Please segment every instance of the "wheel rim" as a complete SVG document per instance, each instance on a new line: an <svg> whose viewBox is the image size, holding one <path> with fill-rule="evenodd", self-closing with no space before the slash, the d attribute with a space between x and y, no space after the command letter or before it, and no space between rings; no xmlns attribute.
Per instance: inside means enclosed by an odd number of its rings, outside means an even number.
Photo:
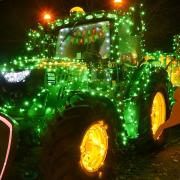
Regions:
<svg viewBox="0 0 180 180"><path fill-rule="evenodd" d="M107 125L105 125L103 121L99 121L89 127L86 131L83 137L83 139L80 148L81 155L80 159L80 163L82 168L89 173L93 173L98 171L103 165L107 154L108 146L108 140L107 129Z"/></svg>
<svg viewBox="0 0 180 180"><path fill-rule="evenodd" d="M161 92L157 92L155 96L154 97L152 105L151 120L152 129L153 137L155 140L159 139L159 137L155 138L154 135L155 135L157 131L160 126L161 125L165 122L166 118L166 105L164 96Z"/></svg>

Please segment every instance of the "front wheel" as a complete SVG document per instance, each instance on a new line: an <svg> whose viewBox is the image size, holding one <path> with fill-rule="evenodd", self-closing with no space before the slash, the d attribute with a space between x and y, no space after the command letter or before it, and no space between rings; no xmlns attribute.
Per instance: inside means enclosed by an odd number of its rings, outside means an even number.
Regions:
<svg viewBox="0 0 180 180"><path fill-rule="evenodd" d="M79 107L68 110L65 114L62 120L56 120L54 124L47 134L43 150L43 157L42 170L46 179L50 179L54 180L59 179L63 180L70 179L68 180L95 179L111 179L113 170L112 169L115 162L115 158L114 152L116 151L115 142L115 130L114 121L115 123L114 115L110 113L110 111L101 107L95 110L94 110L89 107Z"/></svg>

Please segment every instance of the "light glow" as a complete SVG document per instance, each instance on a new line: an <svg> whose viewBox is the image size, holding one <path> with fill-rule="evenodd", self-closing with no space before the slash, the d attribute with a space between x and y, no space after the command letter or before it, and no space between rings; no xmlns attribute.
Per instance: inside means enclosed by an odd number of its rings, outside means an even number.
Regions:
<svg viewBox="0 0 180 180"><path fill-rule="evenodd" d="M114 3L122 3L122 0L114 0Z"/></svg>
<svg viewBox="0 0 180 180"><path fill-rule="evenodd" d="M45 15L44 13L44 20L51 20L51 18L52 18L50 14L46 13Z"/></svg>
<svg viewBox="0 0 180 180"><path fill-rule="evenodd" d="M25 80L27 76L28 77L30 75L30 71L28 70L24 70L26 71L18 72L3 72L2 74L7 82L14 83L20 82Z"/></svg>
<svg viewBox="0 0 180 180"><path fill-rule="evenodd" d="M45 9L41 12L40 17L40 21L43 21L41 22L47 24L53 21L54 19L54 15L52 10Z"/></svg>

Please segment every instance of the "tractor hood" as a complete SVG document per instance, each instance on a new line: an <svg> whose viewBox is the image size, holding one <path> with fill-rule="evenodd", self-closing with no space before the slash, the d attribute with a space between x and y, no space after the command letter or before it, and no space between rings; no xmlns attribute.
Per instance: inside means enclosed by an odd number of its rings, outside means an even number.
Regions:
<svg viewBox="0 0 180 180"><path fill-rule="evenodd" d="M46 78L46 84L51 87L53 86L64 87L66 91L85 91L91 89L96 89L97 85L99 85L109 83L110 72L108 68L102 63L97 65L98 64L93 64L89 63L84 60L71 59L65 58L67 59L58 59L49 61L43 61L39 64L39 68L41 68L45 69L47 75Z"/></svg>
<svg viewBox="0 0 180 180"><path fill-rule="evenodd" d="M49 100L52 99L51 101L54 105L55 102L62 104L59 106L64 106L65 101L67 101L67 98L73 94L72 92L83 92L83 93L87 92L92 94L93 95L97 93L102 95L103 93L107 92L110 87L112 86L111 81L110 69L106 68L104 68L102 64L102 66L98 66L84 62L84 60L71 59L65 58L67 59L59 59L48 61L49 60L43 61L39 64L39 68L41 68L45 69L46 75L45 79L46 85L45 85L48 90L51 97Z"/></svg>

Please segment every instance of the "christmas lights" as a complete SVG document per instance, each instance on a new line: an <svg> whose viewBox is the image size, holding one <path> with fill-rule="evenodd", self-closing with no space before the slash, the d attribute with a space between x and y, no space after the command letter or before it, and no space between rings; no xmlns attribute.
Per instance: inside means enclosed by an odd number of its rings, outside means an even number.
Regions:
<svg viewBox="0 0 180 180"><path fill-rule="evenodd" d="M180 35L175 35L173 39L173 49L175 53L175 54L179 60L180 56Z"/></svg>
<svg viewBox="0 0 180 180"><path fill-rule="evenodd" d="M7 82L11 83L24 81L35 69L37 73L42 74L43 83L39 84L32 81L28 82L27 87L30 88L26 90L28 95L18 102L18 109L15 104L9 96L6 103L1 106L0 110L8 114L16 113L21 117L27 117L32 120L34 134L39 136L47 126L47 122L55 117L57 112L63 113L66 107L74 105L79 97L78 93L83 93L92 96L109 98L116 108L118 116L118 128L121 129L117 134L121 143L127 144L129 139L136 139L139 135L139 114L137 106L137 99L141 95L145 102L150 94L149 89L151 87L152 75L157 73L167 66L168 62L168 58L163 59L161 51L153 54L145 53L145 44L143 35L146 30L143 18L145 13L143 10L143 5L140 5L140 18L139 23L135 24L133 16L138 11L136 7L131 7L127 13L120 10L110 12L80 13L76 13L69 17L63 20L59 19L53 23L43 26L39 24L37 30L30 30L28 34L28 40L26 44L27 56L14 59L10 64L3 64L0 69ZM168 76L165 81L169 94L169 98L172 106L174 102L173 97L173 89L171 86ZM149 59L157 59L159 63L150 63ZM141 63L143 56L147 61ZM30 91L30 89L37 86L37 89ZM72 92L77 92L77 95L72 95ZM169 60L174 56L169 55Z"/></svg>
<svg viewBox="0 0 180 180"><path fill-rule="evenodd" d="M23 81L25 81L26 78L30 75L30 71L28 70L24 70L26 71L18 72L3 72L2 74L6 81L10 83L15 83Z"/></svg>

